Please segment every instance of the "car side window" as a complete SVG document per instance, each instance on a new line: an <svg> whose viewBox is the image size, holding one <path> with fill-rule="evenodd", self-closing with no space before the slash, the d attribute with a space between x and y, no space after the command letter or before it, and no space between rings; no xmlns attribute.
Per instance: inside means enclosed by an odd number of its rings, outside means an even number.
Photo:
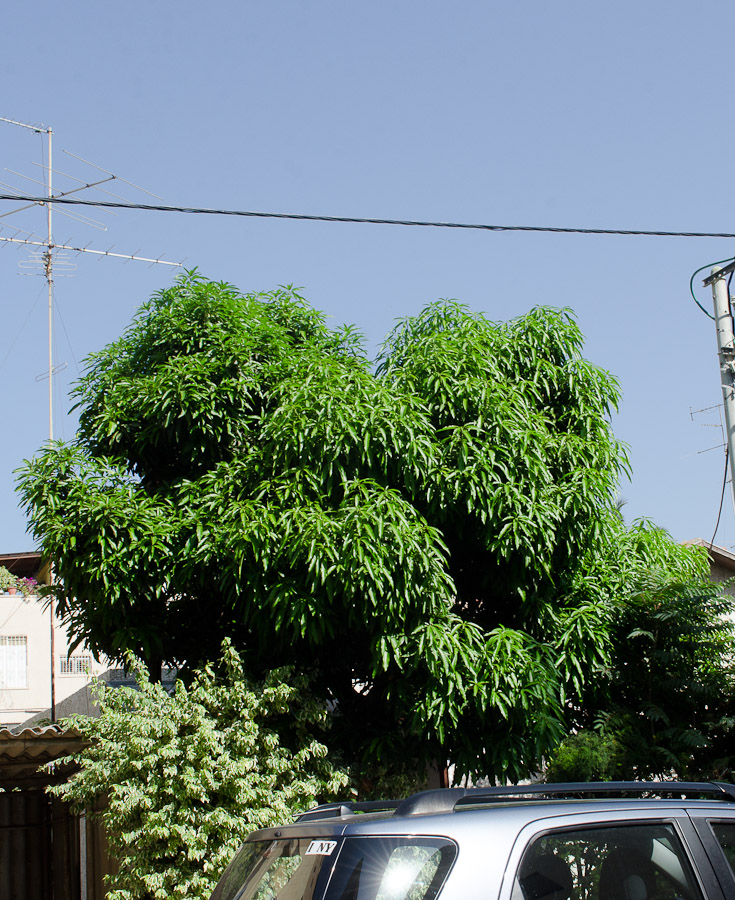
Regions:
<svg viewBox="0 0 735 900"><path fill-rule="evenodd" d="M735 875L735 823L723 822L712 822L711 825L712 830L734 875Z"/></svg>
<svg viewBox="0 0 735 900"><path fill-rule="evenodd" d="M546 834L534 841L525 852L514 882L511 900L701 900L702 895L696 883L685 851L673 826L663 823L580 829Z"/></svg>

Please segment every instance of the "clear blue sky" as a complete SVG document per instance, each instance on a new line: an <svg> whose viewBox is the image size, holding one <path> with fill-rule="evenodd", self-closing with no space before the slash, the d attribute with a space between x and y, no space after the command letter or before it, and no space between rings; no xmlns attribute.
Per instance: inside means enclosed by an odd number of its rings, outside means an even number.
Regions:
<svg viewBox="0 0 735 900"><path fill-rule="evenodd" d="M325 214L517 224L733 232L733 63L723 39L735 24L735 5L725 2L497 2L238 0L60 4L45 1L4 7L1 115L54 128L54 162L61 171L91 179L96 173L61 152L64 148L158 194L169 204ZM124 211L113 214L79 211L106 224L107 232L55 214L56 240L178 260L250 292L293 282L336 323L355 323L374 350L395 321L439 297L454 297L498 320L517 316L537 304L572 307L586 336L586 356L621 379L623 402L614 430L630 447L634 478L621 486L626 518L649 516L680 540L713 535L725 462L721 439L716 409L691 419L689 412L721 402L714 327L688 297L689 276L700 265L735 254L735 240L539 235L203 217ZM46 370L45 283L19 267L29 252L7 245L0 249L0 361L4 428L0 446L0 552L32 548L13 489L13 470L42 444L47 430L46 383L35 378ZM70 439L75 431L67 393L86 356L118 336L142 301L172 280L172 269L80 256L73 276L57 279L57 361L68 364L57 380L57 435ZM1 166L40 178L41 137L0 122ZM40 209L4 220L0 236L12 236L10 224L43 234L45 213ZM735 546L735 519L729 493L716 543ZM41 189L5 172L0 180L24 189ZM126 199L145 201L146 196L121 186ZM59 176L60 190L74 185Z"/></svg>

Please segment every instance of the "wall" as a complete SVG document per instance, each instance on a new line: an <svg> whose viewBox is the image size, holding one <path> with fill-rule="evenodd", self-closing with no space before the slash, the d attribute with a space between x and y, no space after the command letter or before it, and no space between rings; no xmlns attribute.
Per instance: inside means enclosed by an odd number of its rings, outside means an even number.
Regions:
<svg viewBox="0 0 735 900"><path fill-rule="evenodd" d="M0 593L0 637L26 637L26 687L8 687L0 670L0 728L24 723L33 717L50 716L51 696L51 613L37 597L24 598L21 594L10 595ZM89 694L83 690L93 676L107 669L107 664L98 664L84 648L76 648L70 661L68 657L68 641L65 628L57 620L54 625L56 690L57 714L64 700L76 694L80 699L74 707L73 712L91 712Z"/></svg>

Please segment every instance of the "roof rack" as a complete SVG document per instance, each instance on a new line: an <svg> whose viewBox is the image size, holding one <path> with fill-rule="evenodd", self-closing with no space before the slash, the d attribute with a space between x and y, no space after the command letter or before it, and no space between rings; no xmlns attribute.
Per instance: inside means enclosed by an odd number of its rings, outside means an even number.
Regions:
<svg viewBox="0 0 735 900"><path fill-rule="evenodd" d="M665 782L615 781L611 782L584 782L504 786L484 788L451 788L425 791L412 795L397 806L393 815L400 816L454 812L458 806L481 805L512 799L580 799L586 797L668 796L673 798L700 797L735 803L735 785L716 782Z"/></svg>
<svg viewBox="0 0 735 900"><path fill-rule="evenodd" d="M384 800L382 801L342 802L324 804L314 807L297 816L294 821L300 823L307 821L331 817L339 817L362 813L395 810L405 801L397 800Z"/></svg>
<svg viewBox="0 0 735 900"><path fill-rule="evenodd" d="M332 803L315 807L294 818L297 823L332 817L339 817L370 812L391 811L395 817L456 812L457 807L485 805L511 800L538 800L598 798L638 796L642 797L703 798L726 802L735 802L735 785L717 782L637 781L615 781L611 782L579 782L501 786L482 788L450 788L430 790L416 793L403 800L396 800Z"/></svg>

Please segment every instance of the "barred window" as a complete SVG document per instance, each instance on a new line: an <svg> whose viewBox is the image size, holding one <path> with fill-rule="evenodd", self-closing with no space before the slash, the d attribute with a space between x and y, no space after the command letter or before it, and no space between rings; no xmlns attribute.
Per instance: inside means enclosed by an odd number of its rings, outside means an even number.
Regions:
<svg viewBox="0 0 735 900"><path fill-rule="evenodd" d="M132 679L132 675L129 675L124 668L112 668L107 671L107 679L111 682L123 682L127 680Z"/></svg>
<svg viewBox="0 0 735 900"><path fill-rule="evenodd" d="M27 636L23 635L0 636L0 686L6 689L27 688Z"/></svg>
<svg viewBox="0 0 735 900"><path fill-rule="evenodd" d="M66 657L59 657L59 671L61 675L86 675L91 672L92 664L92 655L80 654Z"/></svg>
<svg viewBox="0 0 735 900"><path fill-rule="evenodd" d="M135 683L136 677L134 673L123 668L110 668L105 673L106 681L113 683ZM178 669L164 667L161 671L161 680L163 684L168 684L174 682L177 676Z"/></svg>

